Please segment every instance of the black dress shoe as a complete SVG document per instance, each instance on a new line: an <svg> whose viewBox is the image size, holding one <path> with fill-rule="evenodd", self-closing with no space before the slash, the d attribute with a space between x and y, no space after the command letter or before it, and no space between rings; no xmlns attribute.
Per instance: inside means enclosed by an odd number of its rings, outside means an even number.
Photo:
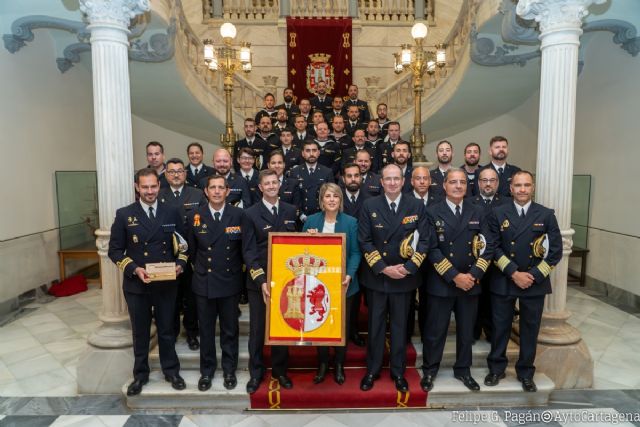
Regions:
<svg viewBox="0 0 640 427"><path fill-rule="evenodd" d="M537 391L537 387L533 379L528 378L524 378L518 377L518 380L522 383L522 387L525 392L535 392Z"/></svg>
<svg viewBox="0 0 640 427"><path fill-rule="evenodd" d="M211 386L212 382L212 377L208 376L201 376L198 383L198 390L203 392L208 390Z"/></svg>
<svg viewBox="0 0 640 427"><path fill-rule="evenodd" d="M324 381L328 368L328 364L326 363L320 363L320 364L317 371L315 377L314 375L313 382L314 384L318 384Z"/></svg>
<svg viewBox="0 0 640 427"><path fill-rule="evenodd" d="M407 380L402 376L397 376L399 377L393 377L393 378L397 391L405 393L408 392L409 388Z"/></svg>
<svg viewBox="0 0 640 427"><path fill-rule="evenodd" d="M455 378L461 381L469 390L473 391L477 391L481 390L479 385L471 375L455 375Z"/></svg>
<svg viewBox="0 0 640 427"><path fill-rule="evenodd" d="M197 337L195 336L187 336L187 337L186 341L190 350L195 351L199 349L200 347L200 345Z"/></svg>
<svg viewBox="0 0 640 427"><path fill-rule="evenodd" d="M334 369L334 380L337 384L342 385L345 381L346 379L343 365L339 363L336 363Z"/></svg>
<svg viewBox="0 0 640 427"><path fill-rule="evenodd" d="M128 386L127 391L127 396L134 396L140 394L144 385L148 383L148 379L136 379Z"/></svg>
<svg viewBox="0 0 640 427"><path fill-rule="evenodd" d="M363 391L368 391L372 389L374 385L374 381L378 379L380 375L375 375L371 373L367 373L363 378L361 381L360 388Z"/></svg>
<svg viewBox="0 0 640 427"><path fill-rule="evenodd" d="M224 378L223 385L226 389L230 390L234 389L237 385L237 379L235 374L234 373L230 373L228 374L224 374Z"/></svg>
<svg viewBox="0 0 640 427"><path fill-rule="evenodd" d="M261 378L257 378L251 377L246 386L246 389L247 393L251 394L255 393L258 389L261 383L262 379Z"/></svg>
<svg viewBox="0 0 640 427"><path fill-rule="evenodd" d="M427 374L425 375L424 375L420 382L420 385L423 391L427 392L431 391L434 385L434 381L435 377L434 375Z"/></svg>
<svg viewBox="0 0 640 427"><path fill-rule="evenodd" d="M500 379L504 379L506 375L505 374L504 372L500 374L490 373L486 376L484 380L484 384L487 386L495 386L499 384Z"/></svg>
<svg viewBox="0 0 640 427"><path fill-rule="evenodd" d="M289 389L293 388L293 384L291 379L286 375L281 375L283 376L278 376L277 379L281 387L286 388L284 389Z"/></svg>
<svg viewBox="0 0 640 427"><path fill-rule="evenodd" d="M180 375L176 374L175 376L165 375L165 379L166 381L171 383L172 388L176 389L177 390L183 390L187 387L184 380Z"/></svg>
<svg viewBox="0 0 640 427"><path fill-rule="evenodd" d="M360 347L364 347L366 343L365 342L365 341L360 334L356 333L350 337L350 339L356 346Z"/></svg>

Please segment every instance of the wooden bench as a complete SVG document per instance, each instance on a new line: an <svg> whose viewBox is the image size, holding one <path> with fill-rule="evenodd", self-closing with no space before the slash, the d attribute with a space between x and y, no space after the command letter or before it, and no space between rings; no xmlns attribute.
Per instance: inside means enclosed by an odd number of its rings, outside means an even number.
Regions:
<svg viewBox="0 0 640 427"><path fill-rule="evenodd" d="M568 282L574 284L579 284L580 288L585 286L586 272L586 266L587 256L590 250L583 248L573 246L570 258L581 258L581 267L580 271L579 276L574 275L569 272L569 278Z"/></svg>
<svg viewBox="0 0 640 427"><path fill-rule="evenodd" d="M60 280L64 280L66 277L66 272L65 261L68 259L95 259L98 264L98 268L100 268L100 262L95 242L88 242L80 245L58 251L59 258ZM101 285L101 275L96 279L88 279L88 283L97 283Z"/></svg>

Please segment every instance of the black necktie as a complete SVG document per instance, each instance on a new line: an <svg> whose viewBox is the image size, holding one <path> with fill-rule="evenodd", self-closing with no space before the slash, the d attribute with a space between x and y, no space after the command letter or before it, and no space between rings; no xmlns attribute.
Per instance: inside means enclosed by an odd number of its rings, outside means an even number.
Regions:
<svg viewBox="0 0 640 427"><path fill-rule="evenodd" d="M151 205L148 209L148 215L151 220L155 220L154 209Z"/></svg>
<svg viewBox="0 0 640 427"><path fill-rule="evenodd" d="M272 206L272 210L274 217L277 217L278 215L277 208L274 204L274 206Z"/></svg>
<svg viewBox="0 0 640 427"><path fill-rule="evenodd" d="M316 168L310 168L309 170L309 174L312 175L314 173L315 169Z"/></svg>
<svg viewBox="0 0 640 427"><path fill-rule="evenodd" d="M194 176L197 176L199 171L198 167L197 169L196 167L194 170Z"/></svg>
<svg viewBox="0 0 640 427"><path fill-rule="evenodd" d="M221 221L220 220L220 216L221 216L220 212L215 212L214 215L214 220L217 222Z"/></svg>
<svg viewBox="0 0 640 427"><path fill-rule="evenodd" d="M521 214L520 216L523 220L525 217L525 209L523 208L521 210Z"/></svg>
<svg viewBox="0 0 640 427"><path fill-rule="evenodd" d="M177 189L175 192L174 190L174 194L176 198L179 198L180 197L180 193Z"/></svg>
<svg viewBox="0 0 640 427"><path fill-rule="evenodd" d="M487 198L484 199L485 205L489 205L491 203L491 199Z"/></svg>
<svg viewBox="0 0 640 427"><path fill-rule="evenodd" d="M498 170L499 175L502 176L504 171L504 168L503 167L499 167Z"/></svg>
<svg viewBox="0 0 640 427"><path fill-rule="evenodd" d="M391 210L392 214L394 214L395 216L396 210L396 206L397 206L395 202L391 202L390 205Z"/></svg>
<svg viewBox="0 0 640 427"><path fill-rule="evenodd" d="M351 203L354 204L356 203L356 198L353 194L351 197Z"/></svg>
<svg viewBox="0 0 640 427"><path fill-rule="evenodd" d="M290 150L285 148L284 153L285 157L286 157L289 151Z"/></svg>
<svg viewBox="0 0 640 427"><path fill-rule="evenodd" d="M455 215L458 220L460 220L461 216L461 212L460 207L459 205L456 205L455 211Z"/></svg>
<svg viewBox="0 0 640 427"><path fill-rule="evenodd" d="M250 176L249 175L245 175L245 177L246 181L250 181Z"/></svg>

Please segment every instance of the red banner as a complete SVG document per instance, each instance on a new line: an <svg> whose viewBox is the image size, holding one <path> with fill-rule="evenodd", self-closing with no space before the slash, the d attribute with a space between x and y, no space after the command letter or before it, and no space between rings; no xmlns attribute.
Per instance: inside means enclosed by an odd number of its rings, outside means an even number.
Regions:
<svg viewBox="0 0 640 427"><path fill-rule="evenodd" d="M320 80L324 80L327 84L327 93L332 96L338 95L345 96L348 88L352 81L352 22L350 18L322 19L294 18L288 17L287 24L288 82L288 86L292 87L297 100L304 98L312 98L315 94L315 85Z"/></svg>

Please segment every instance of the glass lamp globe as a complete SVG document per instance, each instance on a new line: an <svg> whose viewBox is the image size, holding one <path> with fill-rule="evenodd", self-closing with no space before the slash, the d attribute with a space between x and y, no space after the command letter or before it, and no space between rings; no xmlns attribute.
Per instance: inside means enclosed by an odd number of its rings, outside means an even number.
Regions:
<svg viewBox="0 0 640 427"><path fill-rule="evenodd" d="M223 38L230 38L232 39L236 37L236 33L237 33L236 28L232 23L228 23L228 22L223 24L220 28L220 33Z"/></svg>
<svg viewBox="0 0 640 427"><path fill-rule="evenodd" d="M426 37L428 32L428 28L427 27L424 23L420 22L414 24L411 30L411 36L415 39L422 39Z"/></svg>

